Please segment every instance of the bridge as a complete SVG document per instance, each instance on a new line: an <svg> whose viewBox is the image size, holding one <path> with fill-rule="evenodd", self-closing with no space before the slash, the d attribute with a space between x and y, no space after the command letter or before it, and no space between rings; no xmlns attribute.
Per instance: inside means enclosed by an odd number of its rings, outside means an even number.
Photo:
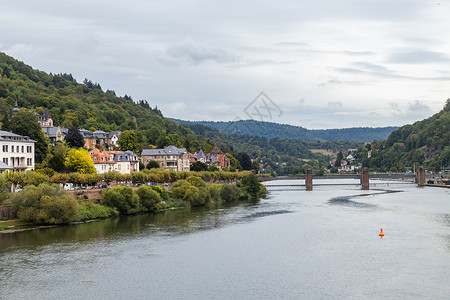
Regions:
<svg viewBox="0 0 450 300"><path fill-rule="evenodd" d="M314 186L360 186L364 189L369 189L369 179L416 179L409 182L402 182L398 181L394 183L385 182L373 183L371 185L372 187L383 186L407 184L409 185L415 182L420 186L424 186L427 185L425 171L425 167L419 167L416 172L416 174L375 174L369 175L368 168L361 168L361 175L342 175L321 177L316 177L316 179L338 179L360 179L360 184L352 183L314 183ZM274 184L266 185L266 188L281 188L292 187L297 188L304 187L308 190L312 190L313 186L313 182L312 169L307 169L304 177L299 177L279 178L282 179L305 179L305 184Z"/></svg>

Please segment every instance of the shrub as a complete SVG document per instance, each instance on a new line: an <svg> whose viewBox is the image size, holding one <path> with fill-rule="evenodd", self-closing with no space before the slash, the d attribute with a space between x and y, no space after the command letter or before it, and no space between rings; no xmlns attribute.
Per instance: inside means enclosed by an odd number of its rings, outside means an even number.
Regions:
<svg viewBox="0 0 450 300"><path fill-rule="evenodd" d="M188 182L192 185L198 188L201 188L206 187L206 183L205 182L202 178L196 176L193 176L189 177L185 180Z"/></svg>
<svg viewBox="0 0 450 300"><path fill-rule="evenodd" d="M210 195L211 200L214 201L218 202L221 201L220 192L223 185L221 184L208 184L207 188Z"/></svg>
<svg viewBox="0 0 450 300"><path fill-rule="evenodd" d="M57 185L41 184L38 186L26 186L23 191L15 195L13 199L13 203L19 218L24 221L31 222L37 224L59 224L68 223L72 221L75 214L77 213L78 203L73 195L68 194Z"/></svg>
<svg viewBox="0 0 450 300"><path fill-rule="evenodd" d="M149 211L156 211L157 209L157 204L162 201L161 200L160 194L150 187L144 186L140 186L136 192L139 197L141 205L147 209Z"/></svg>
<svg viewBox="0 0 450 300"><path fill-rule="evenodd" d="M50 183L49 178L48 176L42 173L34 171L27 171L25 174L25 185L33 185L37 186L43 183L49 184Z"/></svg>
<svg viewBox="0 0 450 300"><path fill-rule="evenodd" d="M220 190L220 197L223 201L228 202L232 202L238 200L240 196L240 190L236 185L232 184L223 184Z"/></svg>
<svg viewBox="0 0 450 300"><path fill-rule="evenodd" d="M117 209L106 206L99 204L94 203L93 201L90 201L83 204L79 205L77 214L74 216L74 220L77 221L81 221L101 218L105 218L118 215L118 213Z"/></svg>
<svg viewBox="0 0 450 300"><path fill-rule="evenodd" d="M241 185L245 191L250 197L255 198L256 198L266 193L266 189L265 188L259 181L257 177L253 174L250 174L242 178Z"/></svg>
<svg viewBox="0 0 450 300"><path fill-rule="evenodd" d="M2 204L5 199L6 199L10 188L10 184L7 181L3 175L0 175L0 204Z"/></svg>
<svg viewBox="0 0 450 300"><path fill-rule="evenodd" d="M115 208L122 214L129 214L137 212L137 208L139 204L139 198L133 191L130 187L118 186L113 188L109 189L103 191L102 197L100 203L107 206Z"/></svg>

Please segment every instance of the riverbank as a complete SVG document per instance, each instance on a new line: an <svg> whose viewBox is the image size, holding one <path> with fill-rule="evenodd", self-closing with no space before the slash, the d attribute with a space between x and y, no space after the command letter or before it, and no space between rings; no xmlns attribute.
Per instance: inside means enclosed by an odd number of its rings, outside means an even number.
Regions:
<svg viewBox="0 0 450 300"><path fill-rule="evenodd" d="M202 206L224 202L231 202L260 197L266 194L266 189L252 173L242 179L238 184L207 184L202 178L193 176L175 182L170 190L157 186L146 186L142 185L136 189L131 187L121 186L105 189L100 200L86 199L87 200L76 199L73 194L66 192L57 185L41 184L37 186L26 186L22 192L15 194L12 200L14 212L18 217L18 223L12 223L1 225L0 230L10 232L39 228L44 228L41 226L71 224L75 222L83 222L119 216L159 212L170 209L192 206Z"/></svg>

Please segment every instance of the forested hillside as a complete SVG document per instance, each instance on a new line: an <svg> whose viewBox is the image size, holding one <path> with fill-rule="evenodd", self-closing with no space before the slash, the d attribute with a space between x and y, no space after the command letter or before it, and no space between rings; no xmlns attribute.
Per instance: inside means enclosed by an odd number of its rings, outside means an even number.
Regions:
<svg viewBox="0 0 450 300"><path fill-rule="evenodd" d="M172 121L163 117L161 113L156 107L152 108L145 100L141 100L136 104L130 96L118 97L113 90L103 91L100 84L85 79L83 84L77 83L71 74L63 74L53 75L37 70L5 54L0 53L0 112L2 123L6 124L16 101L19 107L42 113L46 107L52 116L55 126L61 126L67 128L74 126L91 130L102 130L106 132L116 130L136 130L141 144L146 146L150 144L161 147L171 144L180 147L186 147L196 150L200 148L207 149L212 148L213 143Z"/></svg>
<svg viewBox="0 0 450 300"><path fill-rule="evenodd" d="M311 152L306 142L294 139L286 139L278 138L268 139L264 137L253 136L229 135L220 132L216 129L200 124L186 124L184 125L196 133L216 141L221 149L234 153L245 152L262 163L268 173L274 171L278 174L282 175L293 174L298 174L304 171L303 166L305 164L316 167L327 165L329 157L316 153Z"/></svg>
<svg viewBox="0 0 450 300"><path fill-rule="evenodd" d="M297 139L309 142L316 141L327 141L338 140L349 141L370 142L374 140L385 140L391 132L399 127L382 127L378 128L364 127L337 129L311 130L298 126L251 120L244 120L224 122L200 121L188 121L172 119L182 124L200 124L217 129L221 132L228 134L234 134L250 136L258 136L270 139L275 138L280 138Z"/></svg>
<svg viewBox="0 0 450 300"><path fill-rule="evenodd" d="M327 160L323 155L312 153L304 142L279 138L270 140L258 137L229 136L211 128L200 125L192 125L192 130L164 117L158 107L151 107L147 101L139 100L137 104L130 96L119 97L111 90L103 91L100 84L87 79L83 83L79 83L69 74L52 75L35 69L0 52L0 112L3 129L8 129L12 110L16 102L19 108L36 111L41 114L46 107L52 116L55 126L61 126L67 128L74 126L94 131L133 130L138 135L139 149L152 146L163 147L172 144L178 147L185 147L190 151L197 151L202 148L205 152L210 152L216 142L222 151L238 157L240 153L248 153L251 158L263 163L262 167L270 172L275 171L279 174L296 174L303 171L303 165L307 162L313 166L325 165Z"/></svg>
<svg viewBox="0 0 450 300"><path fill-rule="evenodd" d="M431 168L438 170L445 167L450 167L450 98L442 110L431 117L413 124L403 126L392 132L385 142L374 142L372 145L372 156L369 161L370 167L382 169L400 169L424 164Z"/></svg>

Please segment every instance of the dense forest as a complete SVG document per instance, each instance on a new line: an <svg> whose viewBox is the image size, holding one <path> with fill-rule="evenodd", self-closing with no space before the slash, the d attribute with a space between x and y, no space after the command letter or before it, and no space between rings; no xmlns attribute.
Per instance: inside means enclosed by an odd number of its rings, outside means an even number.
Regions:
<svg viewBox="0 0 450 300"><path fill-rule="evenodd" d="M368 161L369 167L383 170L402 170L408 167L418 166L423 164L437 171L442 168L450 168L450 98L441 111L427 119L403 126L391 133L385 142L380 142L374 141L371 146L372 150L372 156Z"/></svg>
<svg viewBox="0 0 450 300"><path fill-rule="evenodd" d="M249 136L260 136L270 139L275 138L298 139L308 142L319 141L331 141L336 140L347 141L370 142L374 140L385 140L391 132L399 127L383 127L379 128L363 127L336 129L312 130L297 126L252 120L244 120L223 122L203 121L188 121L172 119L182 124L200 124L217 129L221 132L228 134L244 135Z"/></svg>
<svg viewBox="0 0 450 300"><path fill-rule="evenodd" d="M19 108L24 108L41 113L46 107L52 116L55 126L61 126L67 128L74 126L94 131L101 130L108 132L115 130L137 130L139 142L147 148L151 143L157 147L163 147L172 144L178 147L186 147L194 149L204 148L205 149L212 148L213 143L178 124L163 117L157 107L152 108L146 100L141 100L137 103L129 96L118 97L113 90L103 91L99 83L95 83L85 78L83 85L79 83L69 74L63 74L53 75L37 70L0 52L0 113L3 124L7 123L12 109L17 101Z"/></svg>

